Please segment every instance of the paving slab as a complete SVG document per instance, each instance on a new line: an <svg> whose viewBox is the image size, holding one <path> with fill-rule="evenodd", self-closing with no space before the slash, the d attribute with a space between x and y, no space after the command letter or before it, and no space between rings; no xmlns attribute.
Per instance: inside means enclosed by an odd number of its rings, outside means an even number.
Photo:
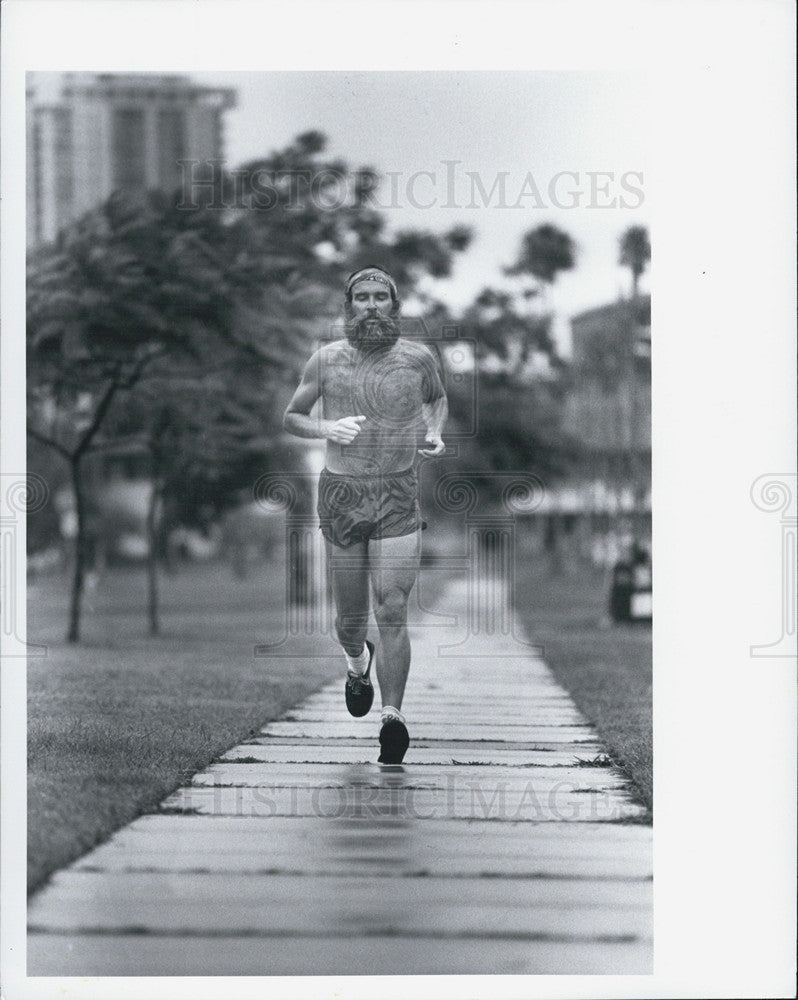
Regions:
<svg viewBox="0 0 798 1000"><path fill-rule="evenodd" d="M226 935L190 936L177 934L141 935L83 934L78 942L70 935L32 933L28 939L28 966L42 976L134 976L154 974L180 976L307 976L313 969L324 975L349 976L415 975L476 975L542 975L546 974L601 975L650 975L653 961L651 942L569 938L552 940L543 936L524 941L508 935L497 938L448 938L439 934L422 937L368 937L353 954L350 941L336 937L295 937L276 935L268 939Z"/></svg>
<svg viewBox="0 0 798 1000"><path fill-rule="evenodd" d="M579 844L571 848L555 843L536 842L533 855L527 856L528 842L517 843L513 854L504 841L484 835L480 844L470 848L457 847L452 837L448 843L426 840L410 849L401 834L388 838L343 837L330 839L327 851L296 837L294 843L272 845L272 838L261 834L248 838L216 834L207 837L198 835L184 841L146 840L143 845L104 845L79 861L72 871L103 872L191 872L197 874L230 872L255 875L319 875L350 877L356 865L370 874L412 878L434 876L454 878L533 879L573 879L650 880L650 852L635 854L596 848L590 853Z"/></svg>
<svg viewBox="0 0 798 1000"><path fill-rule="evenodd" d="M323 787L330 783L348 786L391 787L395 784L390 773L380 768L358 765L343 767L337 762L308 764L304 762L284 763L238 763L223 761L210 766L191 780L191 786L298 787ZM406 787L450 788L454 786L487 787L487 783L501 783L503 787L523 783L569 785L575 787L625 787L624 778L606 768L564 766L556 768L519 764L514 766L486 763L477 770L463 771L461 766L444 762L434 769L404 766L402 785Z"/></svg>
<svg viewBox="0 0 798 1000"><path fill-rule="evenodd" d="M404 816L383 821L347 817L326 824L321 828L326 836L357 838L361 843L406 835L408 829L416 831L431 843L445 843L451 839L452 850L478 844L485 838L501 839L511 849L524 845L533 848L542 843L583 846L590 850L610 848L626 853L637 852L651 854L651 829L645 826L634 824L583 823L552 828L521 822L503 824L501 828L478 819L457 828L448 822L431 820L420 828L408 824ZM203 836L275 838L273 844L305 839L309 842L318 840L319 827L298 818L274 818L267 821L248 817L205 817L157 812L143 815L116 833L113 838L94 850L100 850L160 838L164 845L170 840L192 839ZM91 857L93 851L83 857Z"/></svg>
<svg viewBox="0 0 798 1000"><path fill-rule="evenodd" d="M643 881L512 879L421 877L414 879L383 876L377 893L372 874L344 879L318 876L311 879L280 875L164 873L103 873L70 871L57 874L52 885L58 889L58 901L47 903L46 924L51 931L126 931L139 934L165 932L212 933L220 927L243 935L322 934L334 927L338 936L435 934L444 920L448 936L499 934L510 916L514 933L520 936L555 935L630 937L650 932L649 885ZM36 931L43 904L34 902L30 915L31 928Z"/></svg>
<svg viewBox="0 0 798 1000"><path fill-rule="evenodd" d="M577 753L567 747L540 747L519 752L515 746L511 749L486 749L485 743L463 746L455 742L438 741L431 745L428 740L423 746L414 740L412 768L420 770L431 765L511 766L572 767L581 760L589 762L599 756L602 747L595 743L589 750L583 743ZM271 763L332 764L367 764L373 760L373 748L370 744L336 746L334 750L322 742L311 744L299 741L289 744L264 740L241 745L224 754L219 760L235 762L245 761Z"/></svg>
<svg viewBox="0 0 798 1000"><path fill-rule="evenodd" d="M384 790L375 794L339 786L320 789L285 788L265 789L196 787L181 789L164 803L164 809L216 816L302 816L329 820L345 816L372 815L388 817L407 814L415 821L446 818L455 821L471 822L474 818L501 822L525 820L539 822L619 821L639 816L643 811L626 793L609 791L556 789L552 791L529 789L501 793L457 791L451 794L421 789L412 790L409 794Z"/></svg>
<svg viewBox="0 0 798 1000"><path fill-rule="evenodd" d="M419 749L470 751L512 750L526 752L557 751L561 753L570 751L574 757L585 759L605 754L606 749L595 737L575 740L565 744L561 741L550 742L544 739L535 741L521 740L510 741L490 738L453 740L422 738L414 733L409 761L405 758L404 767L416 761L416 754ZM373 763L378 755L376 747L376 733L372 733L371 737L355 738L284 737L280 738L264 737L249 739L234 749L238 751L250 745L267 745L271 747L316 747L323 746L337 753L357 749L364 761Z"/></svg>
<svg viewBox="0 0 798 1000"><path fill-rule="evenodd" d="M467 595L463 583L450 586L439 607L458 627L416 629L413 634L414 663L404 707L412 740L404 766L388 767L376 764L378 713L358 721L345 714L341 675L252 738L232 749L159 805L58 874L30 901L29 975L301 975L550 973L643 974L651 972L651 829L633 822L643 814L624 778L609 764L603 745L541 659L507 633L480 634L459 658ZM358 939L357 962L352 959L351 939Z"/></svg>
<svg viewBox="0 0 798 1000"><path fill-rule="evenodd" d="M495 710L501 713L501 722L496 724L498 728L513 727L528 727L532 722L536 726L555 725L586 726L583 717L576 711L569 712L560 706L529 708L519 712L516 708L504 708ZM407 712L411 712L415 725L432 723L437 726L450 724L453 708L438 706L434 707L422 706L413 710L411 706L405 705ZM294 710L284 721L299 723L327 723L330 710L339 707L334 701L327 706L317 706ZM483 726L485 718L485 706L471 706L457 709L457 724Z"/></svg>

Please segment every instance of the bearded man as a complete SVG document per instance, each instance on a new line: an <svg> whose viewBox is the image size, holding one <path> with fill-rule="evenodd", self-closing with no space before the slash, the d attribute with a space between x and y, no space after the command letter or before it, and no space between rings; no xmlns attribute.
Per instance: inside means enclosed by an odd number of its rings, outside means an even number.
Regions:
<svg viewBox="0 0 798 1000"><path fill-rule="evenodd" d="M383 269L372 265L350 275L345 288L346 338L322 346L311 357L284 416L284 429L300 437L326 439L326 461L319 482L318 512L326 549L336 613L336 633L346 658L345 704L352 716L366 716L375 698L371 675L376 649L367 637L371 589L381 648L375 666L382 702L379 763L401 764L410 741L401 708L411 660L407 623L407 602L419 572L421 522L415 461L418 430L425 428L425 446L418 453L435 457L445 451L441 435L448 411L439 363L426 345L399 337L400 301L394 279Z"/></svg>

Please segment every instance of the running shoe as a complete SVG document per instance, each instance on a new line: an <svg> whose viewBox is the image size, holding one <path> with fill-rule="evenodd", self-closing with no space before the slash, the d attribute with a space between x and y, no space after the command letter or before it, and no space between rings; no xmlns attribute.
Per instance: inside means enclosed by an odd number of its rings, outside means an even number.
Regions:
<svg viewBox="0 0 798 1000"><path fill-rule="evenodd" d="M401 764L409 745L409 735L406 726L398 718L388 717L380 729L379 738L381 750L378 762L388 764Z"/></svg>
<svg viewBox="0 0 798 1000"><path fill-rule="evenodd" d="M365 640L365 644L369 651L369 662L366 670L363 675L347 674L345 686L345 697L347 709L352 716L359 717L365 716L372 707L374 696L374 689L369 676L374 656L375 647L369 640Z"/></svg>

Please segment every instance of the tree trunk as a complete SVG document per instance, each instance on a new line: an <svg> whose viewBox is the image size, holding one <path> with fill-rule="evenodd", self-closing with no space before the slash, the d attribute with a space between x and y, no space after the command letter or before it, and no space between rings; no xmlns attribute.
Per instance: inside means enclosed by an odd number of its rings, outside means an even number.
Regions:
<svg viewBox="0 0 798 1000"><path fill-rule="evenodd" d="M72 644L80 641L81 608L84 583L87 542L86 535L86 508L81 479L81 457L77 456L70 459L70 471L77 523L77 531L75 542L74 562L67 641Z"/></svg>
<svg viewBox="0 0 798 1000"><path fill-rule="evenodd" d="M147 542L148 618L150 635L155 636L160 633L159 610L158 569L158 544L157 513L162 491L162 486L157 477L154 477L148 507L146 525Z"/></svg>
<svg viewBox="0 0 798 1000"><path fill-rule="evenodd" d="M558 577L562 575L563 567L560 533L560 528L558 515L554 514L549 514L547 520L544 539L544 546L549 558L549 572L551 576Z"/></svg>

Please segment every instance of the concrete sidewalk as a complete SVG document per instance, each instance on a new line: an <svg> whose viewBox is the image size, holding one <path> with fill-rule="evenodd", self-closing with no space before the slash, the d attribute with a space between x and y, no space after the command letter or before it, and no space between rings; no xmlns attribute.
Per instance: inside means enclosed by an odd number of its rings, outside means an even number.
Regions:
<svg viewBox="0 0 798 1000"><path fill-rule="evenodd" d="M545 665L507 629L469 635L466 587L452 584L437 607L451 617L447 626L413 628L413 663L404 705L412 742L402 767L377 765L378 708L364 719L349 718L343 703L343 667L340 676L247 744L238 745L163 803L158 812L141 817L55 877L30 903L28 976L598 973L652 973L652 899L651 828L625 821L641 815L617 773L600 762L604 749Z"/></svg>

